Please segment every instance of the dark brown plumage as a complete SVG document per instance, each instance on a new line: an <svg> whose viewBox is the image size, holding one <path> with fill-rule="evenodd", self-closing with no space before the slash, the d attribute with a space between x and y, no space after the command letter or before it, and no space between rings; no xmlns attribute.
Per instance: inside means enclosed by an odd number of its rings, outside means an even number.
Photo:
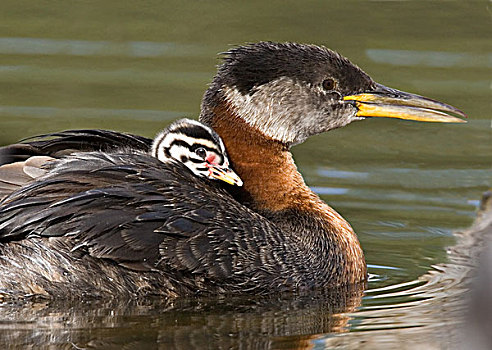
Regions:
<svg viewBox="0 0 492 350"><path fill-rule="evenodd" d="M335 52L314 45L259 43L236 48L226 53L224 62L203 99L200 120L210 125L223 139L234 168L245 183L242 189L232 189L194 176L181 165L165 165L140 152L148 152L152 140L136 136L97 130L69 131L7 147L2 150L4 163L24 161L34 154L59 158L44 165L45 176L15 184L16 189L0 202L0 291L11 296L38 294L57 297L116 294L121 295L160 294L170 296L200 293L266 293L336 286L361 282L366 279L366 267L361 247L350 225L306 186L293 161L289 148L312 135L330 130L370 116L382 116L431 121L460 121L449 114L464 115L459 110L439 102L384 87Z"/></svg>

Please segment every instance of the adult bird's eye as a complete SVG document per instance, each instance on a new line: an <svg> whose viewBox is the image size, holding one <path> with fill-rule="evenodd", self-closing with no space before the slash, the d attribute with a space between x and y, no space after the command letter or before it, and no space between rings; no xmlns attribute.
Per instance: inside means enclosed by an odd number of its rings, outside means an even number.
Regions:
<svg viewBox="0 0 492 350"><path fill-rule="evenodd" d="M195 152L199 157L204 158L206 157L206 150L202 147L200 147L196 149Z"/></svg>
<svg viewBox="0 0 492 350"><path fill-rule="evenodd" d="M322 86L324 90L329 91L333 90L335 88L336 84L334 79L330 78L327 78L329 79L325 79L322 83Z"/></svg>

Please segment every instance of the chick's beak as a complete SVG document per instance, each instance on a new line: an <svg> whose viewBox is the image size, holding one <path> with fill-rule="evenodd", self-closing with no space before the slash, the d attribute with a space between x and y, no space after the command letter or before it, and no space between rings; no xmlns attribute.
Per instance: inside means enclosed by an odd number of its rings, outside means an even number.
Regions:
<svg viewBox="0 0 492 350"><path fill-rule="evenodd" d="M209 177L218 180L220 180L232 185L242 186L244 184L240 178L233 170L228 167L224 167L219 165L213 164L208 164L209 172Z"/></svg>
<svg viewBox="0 0 492 350"><path fill-rule="evenodd" d="M358 109L356 117L384 117L429 122L467 123L456 116L467 118L465 114L457 108L432 99L394 89L378 84L373 91L347 96L343 99L348 102L352 101Z"/></svg>

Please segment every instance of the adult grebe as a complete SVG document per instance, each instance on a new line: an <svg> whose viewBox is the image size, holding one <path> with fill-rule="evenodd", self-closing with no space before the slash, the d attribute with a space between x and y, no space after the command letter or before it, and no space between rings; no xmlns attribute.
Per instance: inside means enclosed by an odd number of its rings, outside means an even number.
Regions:
<svg viewBox="0 0 492 350"><path fill-rule="evenodd" d="M10 157L7 161L22 161L34 154L61 158L43 176L8 195L0 204L1 269L0 288L8 295L39 294L54 296L161 294L171 296L199 293L263 293L319 287L332 287L365 281L367 273L363 253L357 238L349 224L306 186L293 161L289 148L311 136L369 117L390 117L424 121L463 122L452 115L465 116L454 107L430 99L388 88L374 82L367 74L333 51L313 45L262 42L230 50L203 99L200 120L211 126L223 139L233 167L245 184L241 189L228 192L216 184L198 179L180 165L164 166L151 157L136 153L149 151L152 140L108 131L71 131L17 145L8 146L2 151ZM101 151L94 153L78 153L65 160L65 155L74 151Z"/></svg>

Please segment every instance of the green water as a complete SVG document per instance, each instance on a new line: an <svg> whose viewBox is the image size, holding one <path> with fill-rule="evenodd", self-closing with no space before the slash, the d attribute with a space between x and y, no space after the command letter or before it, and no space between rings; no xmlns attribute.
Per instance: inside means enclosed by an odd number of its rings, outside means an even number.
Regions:
<svg viewBox="0 0 492 350"><path fill-rule="evenodd" d="M179 300L163 305L163 301L124 304L40 304L21 307L0 304L0 343L22 347L54 344L67 347L127 348L264 348L325 347L333 334L345 330L356 332L378 327L384 320L384 312L376 323L362 313L374 307L388 309L410 300L400 283L414 282L436 264L447 262L446 247L455 244L453 232L472 223L480 195L491 185L492 141L492 12L490 2L482 1L342 1L338 2L312 1L192 1L150 1L140 2L106 1L2 1L0 8L0 144L7 144L31 135L71 128L103 128L130 132L151 137L177 117L197 117L201 96L215 73L219 53L234 45L262 40L289 41L326 45L350 58L380 83L450 103L469 114L467 125L428 124L384 119L366 120L313 138L293 149L297 164L310 186L350 221L360 237L372 275L367 296L350 307L333 308L329 300L317 297L312 300L289 298L266 302L254 300ZM373 298L382 287L404 290L395 297ZM390 330L405 327L388 317L384 326Z"/></svg>

